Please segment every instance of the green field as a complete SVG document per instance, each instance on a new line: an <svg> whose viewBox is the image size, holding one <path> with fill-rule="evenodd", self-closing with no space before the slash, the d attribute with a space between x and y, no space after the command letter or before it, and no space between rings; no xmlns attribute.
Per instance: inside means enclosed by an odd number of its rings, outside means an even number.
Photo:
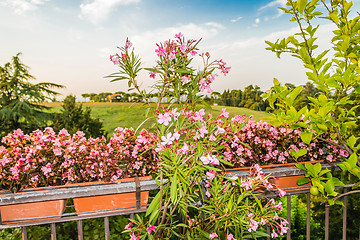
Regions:
<svg viewBox="0 0 360 240"><path fill-rule="evenodd" d="M136 129L146 118L146 114L148 111L148 106L143 104L135 103L82 103L84 107L90 107L92 116L99 118L103 121L104 125L104 129L111 135L116 127L132 127ZM253 115L255 120L259 121L260 120L265 118L270 115L265 112L254 111L244 108L226 107L227 111L230 113L230 117L237 115L244 115L248 116ZM51 112L59 112L61 108L62 103L57 102L55 103L48 103L45 105L52 107ZM211 111L214 115L218 115L221 113L221 109L225 106L213 106ZM143 127L147 127L151 128L151 126L154 122L154 119L150 119L144 123Z"/></svg>

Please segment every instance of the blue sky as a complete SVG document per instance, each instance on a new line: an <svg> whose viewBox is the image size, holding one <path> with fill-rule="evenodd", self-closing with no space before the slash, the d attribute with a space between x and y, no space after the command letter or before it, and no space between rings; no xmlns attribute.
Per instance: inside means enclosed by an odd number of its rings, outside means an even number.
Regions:
<svg viewBox="0 0 360 240"><path fill-rule="evenodd" d="M273 41L294 31L295 24L289 23L287 15L282 15L277 7L284 6L286 0L176 0L172 1L166 0L0 0L0 54L0 64L10 61L11 57L19 52L23 53L22 61L31 68L31 72L40 82L47 81L62 84L67 87L60 92L65 95L74 93L78 98L82 93L126 91L128 85L124 82L111 83L103 77L118 70L109 60L109 55L116 52L116 47L122 45L127 37L133 42L137 53L141 56L145 67L152 67L156 58L155 43L172 38L175 33L182 32L186 38L203 38L200 50L209 52L213 58L221 58L233 68L227 77L220 77L213 83L213 89L221 92L226 89L241 89L250 84L255 84L266 90L272 86L272 80L275 76L283 83L305 84L306 78L301 63L295 59L288 57L278 60L275 55L265 50L264 39ZM142 86L146 88L153 83L144 72L139 79L144 82ZM332 27L326 26L318 32L324 35L324 45ZM356 1L355 9L359 9L359 1Z"/></svg>

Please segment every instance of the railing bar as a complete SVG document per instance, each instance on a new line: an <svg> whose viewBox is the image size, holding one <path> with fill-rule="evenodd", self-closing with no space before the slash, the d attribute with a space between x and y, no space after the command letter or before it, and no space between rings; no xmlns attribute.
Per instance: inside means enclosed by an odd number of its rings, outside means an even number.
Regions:
<svg viewBox="0 0 360 240"><path fill-rule="evenodd" d="M288 227L287 236L287 240L291 240L291 195L287 195L287 215Z"/></svg>
<svg viewBox="0 0 360 240"><path fill-rule="evenodd" d="M105 240L110 240L110 236L109 225L109 217L104 217L104 224L105 236Z"/></svg>
<svg viewBox="0 0 360 240"><path fill-rule="evenodd" d="M145 209L138 209L130 211L110 211L105 213L97 214L82 214L78 216L67 217L63 218L51 219L44 221L34 221L24 222L16 224L10 224L0 225L0 229L12 228L16 227L29 226L40 225L54 223L68 222L71 221L81 220L93 218L101 218L107 216L109 216L130 215L131 213L135 213L146 212L147 209L143 208Z"/></svg>
<svg viewBox="0 0 360 240"><path fill-rule="evenodd" d="M55 223L51 223L50 225L51 231L51 240L57 240L56 232L56 228Z"/></svg>
<svg viewBox="0 0 360 240"><path fill-rule="evenodd" d="M22 238L23 240L27 240L28 239L27 236L27 231L26 227L22 227Z"/></svg>
<svg viewBox="0 0 360 240"><path fill-rule="evenodd" d="M310 211L311 203L311 198L310 200L311 196L309 192L307 194L307 215L306 232L306 239L309 240L310 240L310 230L311 232L310 223L310 217L311 209Z"/></svg>
<svg viewBox="0 0 360 240"><path fill-rule="evenodd" d="M327 203L325 206L325 240L328 240L329 238L329 206Z"/></svg>
<svg viewBox="0 0 360 240"><path fill-rule="evenodd" d="M2 222L8 224L32 220L46 220L50 218L57 217L63 217L81 215L88 214L105 213L109 212L118 211L119 210L124 211L128 209L131 210L135 210L136 207L134 206L130 206L132 207L126 207L110 209L100 210L84 212L76 213L77 212L71 213L67 213L59 215L46 216L42 217L24 218L20 218L16 220L6 221L4 221ZM147 207L150 205L148 204L145 205L141 205L141 208L139 209L143 208L145 212L146 210L146 209L142 207Z"/></svg>
<svg viewBox="0 0 360 240"><path fill-rule="evenodd" d="M82 220L78 220L77 223L78 236L78 240L83 240L83 231Z"/></svg>
<svg viewBox="0 0 360 240"><path fill-rule="evenodd" d="M341 239L346 240L347 234L346 232L347 228L347 196L345 195L343 199L344 206L343 209L343 238ZM347 191L347 188L344 188L344 193L348 192Z"/></svg>

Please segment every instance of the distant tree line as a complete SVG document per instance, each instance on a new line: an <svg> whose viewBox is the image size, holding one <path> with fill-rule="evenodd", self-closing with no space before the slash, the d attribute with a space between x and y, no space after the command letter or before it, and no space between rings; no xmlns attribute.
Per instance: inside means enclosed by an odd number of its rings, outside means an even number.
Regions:
<svg viewBox="0 0 360 240"><path fill-rule="evenodd" d="M225 90L222 94L218 92L213 92L209 95L205 95L204 98L205 101L210 104L216 104L225 106L240 107L247 108L253 110L262 111L266 111L269 106L267 101L263 100L262 97L263 92L258 85L250 85L241 90ZM86 101L97 102L143 102L143 99L141 95L137 93L130 93L119 91L114 93L108 92L103 92L98 94L94 93L85 93L81 95ZM315 97L320 92L311 82L307 82L303 87L303 91L299 96L295 108L299 109L310 103L309 97ZM157 93L150 93L146 96L151 99L157 97ZM284 84L290 89L296 88L296 85L289 83Z"/></svg>

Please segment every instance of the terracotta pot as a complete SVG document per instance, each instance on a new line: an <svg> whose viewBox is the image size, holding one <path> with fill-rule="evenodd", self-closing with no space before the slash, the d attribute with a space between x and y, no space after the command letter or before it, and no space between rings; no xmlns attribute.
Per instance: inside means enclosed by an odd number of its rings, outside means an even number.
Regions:
<svg viewBox="0 0 360 240"><path fill-rule="evenodd" d="M297 185L297 180L300 178L304 177L304 174L298 174L296 175L291 175L283 176L271 177L271 174L269 180L269 181L274 184L279 188L284 190L288 192L301 190L306 189L308 189L311 185L310 183L302 185L301 186ZM295 163L288 163L284 164L273 164L261 166L265 174L266 175L267 175L272 172L277 172L275 171L280 170L282 171L290 167L295 167ZM250 167L244 167L242 168L226 169L226 172L231 173L241 172L245 172L249 171ZM320 160L318 161L311 161L310 163L314 164L315 163L320 163L324 162ZM300 164L304 164L306 162L299 162Z"/></svg>
<svg viewBox="0 0 360 240"><path fill-rule="evenodd" d="M8 224L14 221L19 222L23 222L41 220L48 219L61 218L59 217L52 217L50 216L60 215L64 212L66 205L66 200L62 199L60 200L56 200L37 202L19 204L0 206L1 224ZM36 217L46 217L46 218L30 220L22 220L20 219L32 218ZM47 187L42 189L48 189ZM6 192L1 194L7 194Z"/></svg>
<svg viewBox="0 0 360 240"><path fill-rule="evenodd" d="M75 198L73 199L74 205L76 212L80 213L87 212L102 210L108 210L120 208L125 208L123 211L131 210L136 209L136 195L135 191L130 193L124 193L107 195L86 197ZM148 201L149 191L140 191L140 205L146 205ZM118 183L133 181L135 181L135 178L128 178L126 179L122 179L118 180ZM139 180L150 180L153 178L150 176L143 177L139 177ZM83 185L96 184L96 182L90 182L88 183L82 183L78 185ZM102 181L97 183L103 183ZM147 207L141 207L143 209Z"/></svg>

